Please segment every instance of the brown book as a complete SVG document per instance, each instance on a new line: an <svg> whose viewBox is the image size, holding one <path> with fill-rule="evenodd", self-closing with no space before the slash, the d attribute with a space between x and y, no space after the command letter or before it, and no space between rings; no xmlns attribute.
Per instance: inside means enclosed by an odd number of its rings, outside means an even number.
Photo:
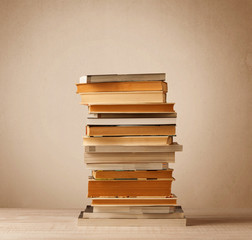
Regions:
<svg viewBox="0 0 252 240"><path fill-rule="evenodd" d="M83 145L86 146L98 146L96 145L103 146L101 145L108 146L108 145L113 146L115 145L118 146L166 146L173 143L173 137L171 136L147 136L143 137L141 136L121 137L88 137L84 136L83 139Z"/></svg>
<svg viewBox="0 0 252 240"><path fill-rule="evenodd" d="M139 170L133 171L109 171L111 170L106 171L96 170L97 171L92 171L92 176L96 179L121 179L140 178L154 178L158 179L163 178L172 178L172 175L173 169L168 169L167 170L163 170L143 171Z"/></svg>
<svg viewBox="0 0 252 240"><path fill-rule="evenodd" d="M93 197L116 196L121 196L125 197L130 196L136 197L137 196L170 196L171 192L171 185L173 180L172 178L168 180L89 180L88 185L88 197Z"/></svg>
<svg viewBox="0 0 252 240"><path fill-rule="evenodd" d="M139 136L157 135L161 136L174 135L176 134L176 126L174 125L166 125L158 126L152 125L154 126L87 126L87 136Z"/></svg>
<svg viewBox="0 0 252 240"><path fill-rule="evenodd" d="M113 103L122 104L144 104L161 103L165 103L166 101L166 92L160 91L137 91L133 92L92 92L80 93L81 99L81 104L87 105L98 104L115 104Z"/></svg>
<svg viewBox="0 0 252 240"><path fill-rule="evenodd" d="M127 82L99 83L88 83L76 84L77 88L77 93L94 92L121 92L142 91L162 91L167 92L167 83L162 81L143 81L139 82Z"/></svg>
<svg viewBox="0 0 252 240"><path fill-rule="evenodd" d="M92 205L95 206L99 205L120 206L133 206L131 205L138 206L160 206L164 205L169 206L173 206L177 204L177 198L175 197L171 197L167 198L156 198L150 199L130 198L98 198L92 199Z"/></svg>
<svg viewBox="0 0 252 240"><path fill-rule="evenodd" d="M124 104L104 105L90 105L89 108L89 113L174 113L174 103L164 103L160 104Z"/></svg>

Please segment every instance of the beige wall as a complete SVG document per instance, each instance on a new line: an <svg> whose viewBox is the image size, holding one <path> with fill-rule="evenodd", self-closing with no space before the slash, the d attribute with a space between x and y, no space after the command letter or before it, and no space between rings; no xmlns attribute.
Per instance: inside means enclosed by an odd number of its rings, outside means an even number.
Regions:
<svg viewBox="0 0 252 240"><path fill-rule="evenodd" d="M251 29L252 1L213 0L155 1L60 1L54 0L6 1L0 0L0 84L1 113L0 122L0 207L11 207L72 208L83 207L86 202L88 172L83 163L82 136L84 132L86 107L79 105L80 99L75 93L75 84L80 76L89 73L121 73L166 72L169 86L168 102L175 101L178 114L177 141L184 145L184 151L176 155L174 192L179 196L179 202L187 207L252 207L252 147L251 138L252 46Z"/></svg>

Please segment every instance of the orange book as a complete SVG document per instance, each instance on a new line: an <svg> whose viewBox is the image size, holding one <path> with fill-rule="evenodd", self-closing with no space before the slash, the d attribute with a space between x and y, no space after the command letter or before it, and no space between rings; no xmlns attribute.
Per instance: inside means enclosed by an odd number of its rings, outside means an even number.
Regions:
<svg viewBox="0 0 252 240"><path fill-rule="evenodd" d="M162 81L143 81L139 82L121 82L93 83L84 83L76 84L77 88L77 93L94 92L121 92L142 91L162 91L167 92L167 83Z"/></svg>
<svg viewBox="0 0 252 240"><path fill-rule="evenodd" d="M139 196L169 196L171 193L171 185L173 180L172 178L168 180L89 180L88 185L88 197L93 197L116 196L123 196L125 197L130 196L134 197Z"/></svg>
<svg viewBox="0 0 252 240"><path fill-rule="evenodd" d="M176 126L174 125L167 125L157 126L154 125L150 126L87 126L87 136L143 136L154 135L160 136L175 135L176 133Z"/></svg>
<svg viewBox="0 0 252 240"><path fill-rule="evenodd" d="M159 104L125 104L105 105L89 105L89 113L174 113L174 103L161 103Z"/></svg>
<svg viewBox="0 0 252 240"><path fill-rule="evenodd" d="M98 170L92 171L92 174L95 179L121 179L140 178L153 178L157 179L164 178L172 178L172 175L173 169L169 169L165 170L157 170L145 171L141 170L129 171L112 171L108 170L106 171Z"/></svg>

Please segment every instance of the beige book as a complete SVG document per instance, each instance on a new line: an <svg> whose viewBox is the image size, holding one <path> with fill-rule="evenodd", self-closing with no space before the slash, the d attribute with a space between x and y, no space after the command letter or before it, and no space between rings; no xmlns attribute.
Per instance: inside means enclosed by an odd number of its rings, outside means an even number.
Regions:
<svg viewBox="0 0 252 240"><path fill-rule="evenodd" d="M180 219L185 217L182 209L180 206L176 206L176 207L173 212L163 212L155 213L145 212L145 213L138 211L140 212L95 212L93 206L88 205L85 210L83 216L83 218L92 219Z"/></svg>
<svg viewBox="0 0 252 240"><path fill-rule="evenodd" d="M138 163L145 162L143 163L152 162L154 163L157 162L163 163L164 162L170 163L174 163L175 161L175 152L170 152L166 153L160 152L162 153L143 153L139 152L141 153L95 153L97 154L89 153L84 153L84 162L87 163Z"/></svg>
<svg viewBox="0 0 252 240"><path fill-rule="evenodd" d="M90 137L84 136L83 139L83 145L86 146L108 145L123 146L153 146L162 145L166 146L172 144L173 140L173 136L141 136L121 137Z"/></svg>
<svg viewBox="0 0 252 240"><path fill-rule="evenodd" d="M169 168L169 164L167 163L119 163L121 164L113 163L104 163L106 164L98 163L100 164L94 163L89 163L91 164L86 164L86 168L92 170L165 170Z"/></svg>
<svg viewBox="0 0 252 240"><path fill-rule="evenodd" d="M130 213L134 214L136 213L140 214L147 213L171 213L175 212L175 209L181 206L93 206L93 212L96 213Z"/></svg>
<svg viewBox="0 0 252 240"><path fill-rule="evenodd" d="M117 153L124 152L174 152L181 151L183 150L183 146L176 143L172 143L172 144L165 146L112 146L114 145L108 146L98 146L100 145L94 146L85 146L85 152L88 153L104 153L109 152Z"/></svg>

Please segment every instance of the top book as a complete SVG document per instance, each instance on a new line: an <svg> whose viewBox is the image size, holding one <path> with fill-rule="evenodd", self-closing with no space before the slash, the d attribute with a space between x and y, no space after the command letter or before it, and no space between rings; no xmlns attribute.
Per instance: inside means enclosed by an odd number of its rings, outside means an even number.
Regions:
<svg viewBox="0 0 252 240"><path fill-rule="evenodd" d="M87 75L80 77L80 83L91 83L110 82L116 82L135 81L165 81L165 73L151 73L147 74L118 74L98 75Z"/></svg>

